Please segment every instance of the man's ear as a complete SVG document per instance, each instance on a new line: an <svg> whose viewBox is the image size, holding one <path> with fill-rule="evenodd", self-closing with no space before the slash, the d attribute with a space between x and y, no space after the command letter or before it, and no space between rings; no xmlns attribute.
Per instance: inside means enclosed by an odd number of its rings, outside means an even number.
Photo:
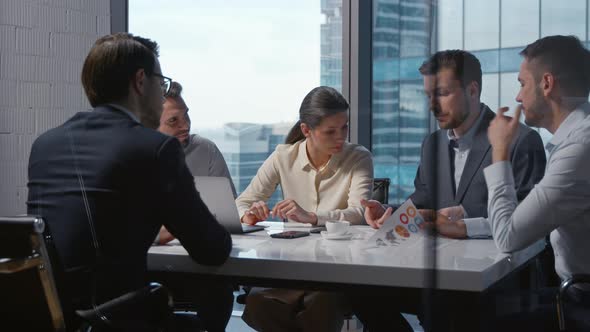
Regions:
<svg viewBox="0 0 590 332"><path fill-rule="evenodd" d="M301 123L300 126L300 128L303 134L307 139L311 133L311 129L307 124L303 123Z"/></svg>
<svg viewBox="0 0 590 332"><path fill-rule="evenodd" d="M469 95L471 98L475 98L479 99L479 93L481 88L477 82L476 81L472 81L469 85L468 89Z"/></svg>
<svg viewBox="0 0 590 332"><path fill-rule="evenodd" d="M540 83L540 87L543 92L543 95L546 97L550 95L555 89L555 76L551 73L547 72L542 75Z"/></svg>
<svg viewBox="0 0 590 332"><path fill-rule="evenodd" d="M131 89L137 93L135 94L142 95L143 95L146 82L146 74L144 69L140 68L134 74L130 84L131 84Z"/></svg>

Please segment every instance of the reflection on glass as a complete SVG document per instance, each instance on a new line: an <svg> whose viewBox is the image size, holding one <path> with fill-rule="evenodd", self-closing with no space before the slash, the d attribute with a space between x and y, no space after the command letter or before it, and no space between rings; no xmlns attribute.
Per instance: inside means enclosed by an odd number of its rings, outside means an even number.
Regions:
<svg viewBox="0 0 590 332"><path fill-rule="evenodd" d="M465 10L465 49L472 50L496 48L499 47L499 0L470 0L464 2Z"/></svg>

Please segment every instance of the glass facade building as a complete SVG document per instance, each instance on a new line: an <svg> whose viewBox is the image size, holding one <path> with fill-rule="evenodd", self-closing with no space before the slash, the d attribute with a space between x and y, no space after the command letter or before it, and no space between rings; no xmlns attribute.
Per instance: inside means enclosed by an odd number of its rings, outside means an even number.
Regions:
<svg viewBox="0 0 590 332"><path fill-rule="evenodd" d="M320 79L321 85L330 86L342 92L342 4L342 0L321 0L321 12L325 19L320 28L321 47L320 62Z"/></svg>
<svg viewBox="0 0 590 332"><path fill-rule="evenodd" d="M430 131L430 120L426 100L422 91L422 79L417 69L431 50L431 30L433 9L429 0L408 1L392 0L375 0L373 4L372 37L372 129L371 138L376 177L388 177L391 181L389 198L391 203L402 203L413 190L413 181L420 158L421 141Z"/></svg>

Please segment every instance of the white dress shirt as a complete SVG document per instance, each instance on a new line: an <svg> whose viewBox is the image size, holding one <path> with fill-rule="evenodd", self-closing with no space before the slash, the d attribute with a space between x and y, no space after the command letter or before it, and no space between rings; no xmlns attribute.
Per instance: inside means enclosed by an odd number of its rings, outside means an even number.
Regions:
<svg viewBox="0 0 590 332"><path fill-rule="evenodd" d="M482 121L485 107L482 103L479 116L468 131L462 137L456 137L453 130L449 129L447 132L447 137L451 140L455 140L457 144L454 148L454 166L455 192L457 192L466 162L472 147L474 134ZM487 238L491 236L491 231L488 220L483 217L479 217L475 216L471 218L466 214L463 219L466 226L467 236L470 238Z"/></svg>
<svg viewBox="0 0 590 332"><path fill-rule="evenodd" d="M332 156L327 164L320 169L316 169L309 161L306 148L306 139L291 145L284 144L278 145L276 149L263 164L249 185L235 201L241 218L253 203L261 200L266 202L275 190L277 185L280 185L285 199L293 199L306 211L316 213L318 220L318 225L323 225L328 220L347 220L354 224L359 224L363 222L363 209L360 203L360 199L370 199L372 194L373 174L373 165L371 153L360 145L345 143L342 151Z"/></svg>
<svg viewBox="0 0 590 332"><path fill-rule="evenodd" d="M526 247L550 233L551 242L555 253L555 270L562 280L578 273L590 273L590 260L588 256L590 249L590 105L585 103L569 114L559 127L546 147L549 153L549 157L544 177L520 204L517 202L510 162L497 162L487 167L484 172L489 192L489 218L494 239L499 249L506 252L512 252Z"/></svg>

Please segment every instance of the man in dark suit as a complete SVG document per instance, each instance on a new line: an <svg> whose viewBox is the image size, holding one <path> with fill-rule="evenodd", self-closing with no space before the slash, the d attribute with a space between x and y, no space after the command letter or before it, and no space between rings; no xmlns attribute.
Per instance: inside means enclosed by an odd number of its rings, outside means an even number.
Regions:
<svg viewBox="0 0 590 332"><path fill-rule="evenodd" d="M181 243L196 262L207 265L221 265L227 258L232 246L231 236L215 219L201 199L195 188L191 174L185 164L183 151L177 139L157 132L164 97L171 80L162 75L158 59L158 47L155 42L128 34L113 34L98 39L87 56L82 71L82 83L93 110L89 112L79 112L60 126L44 133L33 143L29 161L29 182L28 213L42 216L52 233L60 260L66 272L66 283L75 309L90 307L147 285L147 252L161 226L165 226ZM222 326L206 327L211 331L225 329L226 319Z"/></svg>
<svg viewBox="0 0 590 332"><path fill-rule="evenodd" d="M430 110L436 118L440 128L425 139L422 146L421 159L415 180L415 191L410 197L427 221L435 222L439 233L452 238L474 238L491 236L491 230L487 218L487 204L488 194L483 169L491 164L491 147L487 135L487 129L495 115L480 99L482 84L482 72L479 60L469 52L458 50L436 52L419 68L424 80L424 89L429 101ZM521 124L517 136L510 149L510 155L518 198L522 200L543 176L546 160L542 140L537 132ZM415 312L420 304L418 292L409 292L398 299L373 297L353 300L357 309L357 316L373 331L412 331L401 315L392 318L392 303L406 302L399 310ZM363 201L366 223L377 229L392 215L393 207L385 207L376 201ZM443 308L437 308L439 314Z"/></svg>

